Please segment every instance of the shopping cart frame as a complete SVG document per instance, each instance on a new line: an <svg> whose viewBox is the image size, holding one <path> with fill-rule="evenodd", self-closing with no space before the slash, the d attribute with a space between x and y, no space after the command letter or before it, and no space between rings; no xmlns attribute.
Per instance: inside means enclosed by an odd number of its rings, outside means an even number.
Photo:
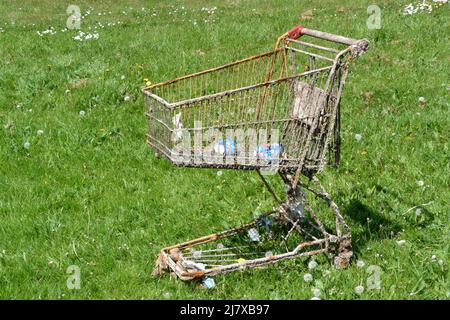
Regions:
<svg viewBox="0 0 450 320"><path fill-rule="evenodd" d="M159 83L143 89L149 109L147 113L150 129L147 142L158 154L167 158L175 165L187 167L200 167L256 170L263 183L278 204L276 209L262 216L270 217L287 226L286 239L295 231L309 239L300 243L287 252L218 266L211 268L204 268L192 263L192 256L187 257L186 250L245 232L262 223L262 218L258 217L245 225L161 249L153 275L160 275L163 271L171 269L181 280L188 280L275 263L282 260L328 252L334 254L333 265L343 268L348 265L352 256L350 229L344 220L337 205L323 187L316 175L321 172L326 164L338 166L340 154L340 102L350 62L368 50L370 44L366 39L358 40L297 26L279 37L273 51L254 56L222 66ZM288 157L276 163L275 172L280 176L286 187L285 200L281 199L274 190L262 171L274 168L259 160L248 163L245 157L240 160L236 155L228 162L220 155L213 161L205 161L203 149L197 162L193 151L186 157L180 157L168 146L178 130L167 121L178 110L199 104L207 107L219 99L238 100L231 97L257 89L257 102L256 119L260 121L259 114L269 100L275 106L277 101L270 94L271 88L284 83L292 92L292 83L298 86L302 79L309 79L321 72L326 72L327 77L319 96L324 92L326 97L322 99L311 99L312 91L308 89L306 104L325 105L327 110L321 109L312 116L306 117L309 127L302 123L302 133L293 133L302 138L302 149L297 152L297 157L292 160ZM164 88L175 87L178 82L179 92L187 94L179 83L231 68L247 62L267 58L268 68L263 76L265 81L227 90L204 94L200 84L200 93L193 97L189 94L189 99L164 98ZM328 65L300 73L289 74L288 52L302 53L315 63L319 60L328 61ZM307 197L306 192L324 201L334 216L334 232L327 231ZM302 35L345 46L340 50L323 45L299 40ZM299 219L296 207L300 201L310 220ZM306 229L306 225L320 233L320 237L311 235ZM282 56L279 70L275 67L277 54ZM317 53L317 50L332 54L333 58ZM152 131L152 125L161 127L160 131ZM320 139L313 139L320 131ZM304 48L316 50L313 54ZM193 132L206 129L193 128ZM293 48L293 43L303 48ZM219 129L228 128L226 124Z"/></svg>

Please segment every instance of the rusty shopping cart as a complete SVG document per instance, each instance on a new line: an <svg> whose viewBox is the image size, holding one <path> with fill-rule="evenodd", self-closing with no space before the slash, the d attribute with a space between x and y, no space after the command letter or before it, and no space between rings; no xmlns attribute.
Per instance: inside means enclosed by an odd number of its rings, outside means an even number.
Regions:
<svg viewBox="0 0 450 320"><path fill-rule="evenodd" d="M275 48L271 51L218 67L143 88L149 125L147 140L152 149L178 166L193 167L255 170L278 205L270 212L261 214L248 223L239 227L161 249L153 275L170 269L181 279L188 280L275 263L282 260L328 253L333 256L334 265L346 268L351 258L351 233L336 204L325 190L316 176L327 165L338 165L340 150L340 101L350 62L367 50L369 46L368 40L356 40L298 26L278 38ZM275 174L280 177L286 188L283 197L278 195L268 177Z"/></svg>

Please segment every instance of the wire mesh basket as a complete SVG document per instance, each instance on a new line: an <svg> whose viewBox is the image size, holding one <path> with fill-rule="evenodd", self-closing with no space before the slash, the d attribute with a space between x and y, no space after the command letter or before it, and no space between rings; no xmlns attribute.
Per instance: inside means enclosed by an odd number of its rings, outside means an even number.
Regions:
<svg viewBox="0 0 450 320"><path fill-rule="evenodd" d="M338 244L340 254L338 264L346 264L350 255L350 232L336 205L315 176L326 165L338 165L340 155L340 102L350 62L368 49L368 40L356 40L298 26L279 37L273 50L228 64L153 85L143 89L149 126L147 142L159 154L170 160L173 164L181 166L237 169L274 170L280 175L287 187L287 200L281 201L264 177L260 174L265 185L280 204L277 210L267 215L284 225L285 237L293 239L292 233L298 233L297 245L286 249L286 253L256 257L254 248L245 253L241 250L226 253L224 257L253 256L250 260L236 262L233 258L214 265L218 253L233 248L249 248L249 246L233 244L223 249L209 243L228 236L243 240L241 234L261 226L261 219L257 219L244 226L163 249L157 263L156 274L169 267L182 279L190 279L269 263L302 255L310 255L329 250L331 242ZM306 190L325 201L335 216L335 233L325 230L315 211L309 204L302 190ZM210 252L205 259L193 259L198 245L203 245L203 252ZM316 184L315 188L301 181L303 175ZM192 268L192 263L203 268ZM316 249L308 251L311 245Z"/></svg>
<svg viewBox="0 0 450 320"><path fill-rule="evenodd" d="M336 165L339 160L339 102L347 72L348 60L343 62L345 57L359 55L368 43L362 40L342 49L295 40L295 32L299 32L297 28L278 42L274 50L225 65L153 85L144 89L149 124L148 143L159 153L177 165L197 167L208 167L242 169L255 169L275 165L280 171L292 171L298 169L315 172L319 171L328 163ZM331 37L327 39L323 33L321 38L334 44L343 39L340 43L349 44L351 39ZM302 35L318 36L318 31L301 28ZM279 146L274 153L269 151L271 145Z"/></svg>

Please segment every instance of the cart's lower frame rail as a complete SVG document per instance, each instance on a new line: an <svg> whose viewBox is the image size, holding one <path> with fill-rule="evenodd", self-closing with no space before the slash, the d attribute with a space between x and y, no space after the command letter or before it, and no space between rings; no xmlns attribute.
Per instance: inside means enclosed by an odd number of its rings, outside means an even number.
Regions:
<svg viewBox="0 0 450 320"><path fill-rule="evenodd" d="M336 267L343 268L347 267L352 256L350 230L339 211L338 207L325 190L318 179L314 176L309 179L315 186L299 181L293 189L293 179L290 175L279 172L280 175L287 186L287 201L281 202L264 177L260 175L269 191L280 204L276 210L260 216L246 224L232 229L202 237L162 249L156 263L153 275L158 277L165 271L172 270L181 280L192 280L238 270L258 267L279 262L284 260L311 256L323 253L331 253L335 256L333 262ZM219 264L207 269L203 264L194 262L193 255L186 250L193 252L201 245L210 244L215 241L232 237L250 230L261 224L268 216L278 223L286 226L285 230L287 231L282 239L287 240L294 232L299 234L303 240L298 242L290 249L283 253L266 255L258 258L235 260L226 260L232 263ZM304 195L307 191L316 197L323 200L332 211L335 218L335 232L331 233L327 231ZM309 218L295 214L294 206L300 201L305 211L309 212ZM224 256L233 256L236 254L228 253ZM216 257L219 255L212 255L206 257ZM308 228L314 230L309 233ZM209 252L218 250L204 250ZM202 261L212 261L210 260L198 260Z"/></svg>

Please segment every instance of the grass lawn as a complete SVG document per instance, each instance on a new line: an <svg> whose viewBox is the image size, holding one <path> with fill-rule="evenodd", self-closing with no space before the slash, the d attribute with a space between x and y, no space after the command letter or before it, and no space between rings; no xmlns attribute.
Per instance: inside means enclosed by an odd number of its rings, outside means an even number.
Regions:
<svg viewBox="0 0 450 320"><path fill-rule="evenodd" d="M73 1L82 11L81 30L99 37L84 41L73 40L78 30L63 31L68 17L66 2L2 0L0 4L0 252L0 299L78 299L82 298L193 299L311 299L313 287L321 290L321 299L449 299L450 191L449 137L450 117L450 44L449 37L450 3L437 7L431 13L401 14L410 0L358 1L341 0L201 1ZM177 168L164 159L157 158L144 142L147 128L143 98L140 90L145 78L154 83L270 50L279 35L302 22L309 28L371 40L371 50L352 65L342 101L342 160L339 169L328 169L319 176L340 207L353 232L355 260L347 270L335 270L326 256L318 256L318 268L308 271L308 260L296 260L261 269L233 273L216 277L216 288L209 290L165 276L154 280L150 275L158 251L162 247L246 222L256 210L270 209L274 204L255 172L225 171L219 176L217 170ZM366 25L369 4L377 4L381 9L381 30L369 30ZM69 290L67 268L72 265L79 266L81 281L80 290ZM376 268L380 270L380 289L369 289ZM302 276L310 272L315 280L306 283ZM311 9L313 14L302 21L301 13ZM359 296L354 288L361 285L366 289ZM427 99L424 106L419 104L419 96ZM54 31L43 33L50 25Z"/></svg>

